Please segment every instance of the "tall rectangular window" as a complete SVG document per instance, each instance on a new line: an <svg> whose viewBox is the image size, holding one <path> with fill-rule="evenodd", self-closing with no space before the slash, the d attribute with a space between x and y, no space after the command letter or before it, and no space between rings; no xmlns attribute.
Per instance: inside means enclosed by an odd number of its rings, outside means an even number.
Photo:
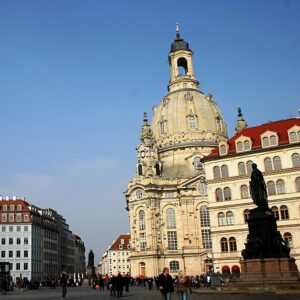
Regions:
<svg viewBox="0 0 300 300"><path fill-rule="evenodd" d="M168 246L169 250L177 250L178 245L177 240L177 232L175 231L168 231L167 234Z"/></svg>
<svg viewBox="0 0 300 300"><path fill-rule="evenodd" d="M146 241L146 233L140 233L140 251L146 251L147 246Z"/></svg>
<svg viewBox="0 0 300 300"><path fill-rule="evenodd" d="M203 248L207 249L211 249L212 248L212 244L211 233L210 229L203 229L202 231L201 229L202 238L202 242Z"/></svg>

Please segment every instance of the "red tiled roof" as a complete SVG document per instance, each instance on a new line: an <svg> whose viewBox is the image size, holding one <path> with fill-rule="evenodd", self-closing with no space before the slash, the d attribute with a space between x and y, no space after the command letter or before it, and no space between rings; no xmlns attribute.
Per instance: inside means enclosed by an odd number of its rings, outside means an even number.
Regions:
<svg viewBox="0 0 300 300"><path fill-rule="evenodd" d="M249 127L244 129L235 135L227 141L228 147L228 154L236 153L235 140L239 138L242 135L251 138L252 142L252 150L257 150L262 148L261 141L261 136L264 132L269 131L277 132L279 141L278 140L278 145L284 145L289 144L288 131L291 128L295 125L300 126L300 118L291 118L293 119L282 120L268 123L253 127ZM219 157L219 148L215 148L207 157L208 158Z"/></svg>
<svg viewBox="0 0 300 300"><path fill-rule="evenodd" d="M130 249L130 245L128 248L128 246L130 243L130 235L128 234L122 234L124 235L120 235L117 239L112 245L109 249L110 250L123 250L123 249L125 250ZM122 249L120 249L120 245L123 245ZM123 242L125 243L121 243L121 240L125 241Z"/></svg>

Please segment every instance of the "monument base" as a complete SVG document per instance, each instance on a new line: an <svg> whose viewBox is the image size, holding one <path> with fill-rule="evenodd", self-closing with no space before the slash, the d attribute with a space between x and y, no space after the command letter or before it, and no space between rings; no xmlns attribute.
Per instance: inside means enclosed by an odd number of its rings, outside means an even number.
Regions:
<svg viewBox="0 0 300 300"><path fill-rule="evenodd" d="M262 281L268 283L295 283L299 281L298 272L297 266L294 258L268 258L264 259L249 259L240 261L241 270L240 278L236 281L241 282L257 282L261 283Z"/></svg>

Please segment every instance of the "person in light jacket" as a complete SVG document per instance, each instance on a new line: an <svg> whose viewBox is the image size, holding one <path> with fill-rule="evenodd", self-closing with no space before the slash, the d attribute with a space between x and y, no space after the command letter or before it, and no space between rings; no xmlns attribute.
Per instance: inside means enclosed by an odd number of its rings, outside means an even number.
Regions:
<svg viewBox="0 0 300 300"><path fill-rule="evenodd" d="M179 272L176 284L176 288L179 299L180 300L187 300L188 291L188 289L191 294L192 292L191 285L191 281L189 277L184 275L183 272Z"/></svg>

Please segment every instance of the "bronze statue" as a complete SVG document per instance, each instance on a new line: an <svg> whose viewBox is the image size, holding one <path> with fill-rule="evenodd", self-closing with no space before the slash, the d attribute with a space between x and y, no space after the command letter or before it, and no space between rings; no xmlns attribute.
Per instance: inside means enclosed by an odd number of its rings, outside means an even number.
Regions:
<svg viewBox="0 0 300 300"><path fill-rule="evenodd" d="M252 167L253 170L251 174L250 189L251 196L253 200L253 201L257 206L258 208L269 209L268 205L266 185L262 174L255 163L254 164L253 162Z"/></svg>
<svg viewBox="0 0 300 300"><path fill-rule="evenodd" d="M88 257L88 266L89 266L93 267L94 265L94 254L92 250L90 250Z"/></svg>

